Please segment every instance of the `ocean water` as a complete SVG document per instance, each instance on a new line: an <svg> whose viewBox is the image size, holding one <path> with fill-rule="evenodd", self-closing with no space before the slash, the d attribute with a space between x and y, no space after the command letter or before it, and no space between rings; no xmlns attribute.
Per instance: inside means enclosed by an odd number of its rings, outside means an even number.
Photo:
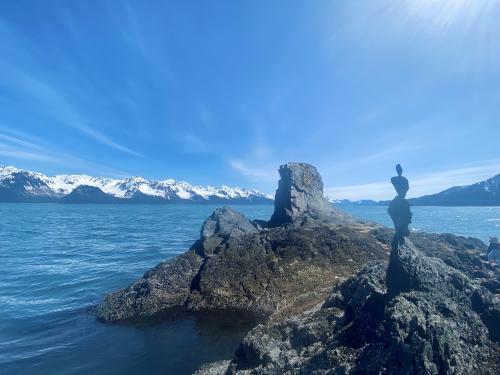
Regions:
<svg viewBox="0 0 500 375"><path fill-rule="evenodd" d="M101 324L86 312L88 307L98 302L106 293L126 286L156 264L183 252L198 238L201 225L216 207L209 205L71 205L46 204L0 204L0 374L190 374L203 363L230 357L236 348L240 339L250 327L208 318L202 321L192 318L154 324ZM415 230L446 232L478 237L486 241L492 235L500 236L500 208L463 208L413 207ZM358 216L390 225L385 207L366 207L346 206L342 208ZM250 218L268 219L274 207L268 205L256 206L234 206Z"/></svg>
<svg viewBox="0 0 500 375"><path fill-rule="evenodd" d="M410 228L415 231L419 231L445 233L450 233L467 237L476 237L488 244L490 236L500 237L500 207L440 207L412 206L411 210L413 214L412 223ZM354 216L373 221L389 226L393 225L391 220L387 213L387 207L379 206L338 205L337 207L352 214Z"/></svg>

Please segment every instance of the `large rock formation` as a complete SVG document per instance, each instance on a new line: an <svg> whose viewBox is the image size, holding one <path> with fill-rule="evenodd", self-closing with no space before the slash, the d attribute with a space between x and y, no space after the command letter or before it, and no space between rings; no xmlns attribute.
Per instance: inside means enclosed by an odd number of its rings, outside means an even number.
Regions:
<svg viewBox="0 0 500 375"><path fill-rule="evenodd" d="M109 294L94 310L98 318L104 321L116 321L145 319L172 312L187 311L234 311L254 317L280 316L301 311L322 300L333 284L350 275L369 260L382 259L387 256L387 246L368 230L377 226L361 224L332 209L323 196L321 177L313 166L301 163L290 163L280 168L281 180L276 196L275 213L269 223L251 222L241 214L228 207L217 209L203 224L200 237L186 253L169 261L156 266L128 288ZM357 230L361 225L366 231Z"/></svg>
<svg viewBox="0 0 500 375"><path fill-rule="evenodd" d="M408 241L400 249L400 255L391 258L388 270L385 262L372 263L357 275L338 285L324 302L304 313L281 322L262 324L253 329L242 341L231 363L226 361L201 368L198 374L370 374L498 374L500 370L499 330L500 308L500 296L483 287L484 277L498 280L499 270L485 264L481 278L470 269L465 272L449 266L439 258L430 256ZM465 248L455 247L449 243L456 253L470 253ZM387 292L386 281L391 290Z"/></svg>
<svg viewBox="0 0 500 375"><path fill-rule="evenodd" d="M186 312L233 312L261 321L243 340L233 358L202 367L200 374L499 374L500 271L486 261L486 246L479 240L449 235L414 233L387 261L394 231L376 224L353 219L331 208L323 198L321 178L314 167L299 163L290 163L280 168L281 180L276 194L275 211L270 222L251 221L229 207L218 209L204 222L199 238L186 253L155 267L127 288L110 294L93 310L100 320L110 322L169 317Z"/></svg>

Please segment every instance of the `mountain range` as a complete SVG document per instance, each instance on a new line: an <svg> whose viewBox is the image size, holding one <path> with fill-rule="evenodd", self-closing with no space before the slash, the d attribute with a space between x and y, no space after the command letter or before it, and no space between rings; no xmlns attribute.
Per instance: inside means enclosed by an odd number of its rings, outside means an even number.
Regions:
<svg viewBox="0 0 500 375"><path fill-rule="evenodd" d="M65 175L47 176L43 174L20 169L10 166L0 166L0 202L49 202L72 203L161 203L184 202L215 203L272 203L272 197L253 189L246 189L224 186L219 187L203 186L194 186L186 182L171 179L161 180L150 180L139 177L119 179L104 177L96 177L85 175Z"/></svg>
<svg viewBox="0 0 500 375"><path fill-rule="evenodd" d="M413 206L500 206L500 173L498 175L483 181L469 185L453 187L435 194L427 195L421 197L408 199ZM390 201L382 201L364 200L360 201L338 200L331 200L334 204L363 205L378 205L382 206L389 205Z"/></svg>

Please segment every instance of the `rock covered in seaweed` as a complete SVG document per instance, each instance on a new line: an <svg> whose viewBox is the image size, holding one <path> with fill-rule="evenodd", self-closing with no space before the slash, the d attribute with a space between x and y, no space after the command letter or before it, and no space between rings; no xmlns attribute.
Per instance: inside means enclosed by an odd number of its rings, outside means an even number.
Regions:
<svg viewBox="0 0 500 375"><path fill-rule="evenodd" d="M218 231L214 232L215 240L202 236L188 252L154 268L129 287L108 295L96 309L97 316L105 321L133 320L153 317L171 310L202 311L234 311L258 317L268 316L288 309L294 311L307 308L325 298L331 286L341 279L349 276L367 261L385 258L387 250L385 245L377 241L375 235L359 233L347 227L318 226L293 228L280 227L267 229L257 232L244 232L221 239ZM217 220L225 221L226 215L217 215ZM228 214L232 216L231 210L224 210Z"/></svg>
<svg viewBox="0 0 500 375"><path fill-rule="evenodd" d="M161 263L144 274L144 276L125 289L108 294L101 303L94 308L93 312L100 320L110 322L117 321L147 319L161 313L175 312L183 309L184 304L191 291L191 282L196 276L203 262L203 258L198 255L193 249L166 262Z"/></svg>

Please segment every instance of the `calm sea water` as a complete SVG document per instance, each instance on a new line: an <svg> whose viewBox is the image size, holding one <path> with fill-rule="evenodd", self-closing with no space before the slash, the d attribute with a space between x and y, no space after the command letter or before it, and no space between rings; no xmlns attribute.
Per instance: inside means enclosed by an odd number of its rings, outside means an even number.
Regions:
<svg viewBox="0 0 500 375"><path fill-rule="evenodd" d="M248 327L235 328L215 320L198 321L193 319L147 325L101 324L86 312L88 307L98 302L104 294L127 285L158 263L183 252L198 238L201 224L216 206L205 205L81 205L32 204L0 204L0 374L189 374L205 362L230 357ZM500 236L500 208L442 208L414 207L414 227L421 230L447 232L478 237L486 241L490 235ZM342 208L358 216L390 225L385 207L365 207L347 206ZM237 209L251 218L268 219L274 208L268 206L236 206Z"/></svg>

